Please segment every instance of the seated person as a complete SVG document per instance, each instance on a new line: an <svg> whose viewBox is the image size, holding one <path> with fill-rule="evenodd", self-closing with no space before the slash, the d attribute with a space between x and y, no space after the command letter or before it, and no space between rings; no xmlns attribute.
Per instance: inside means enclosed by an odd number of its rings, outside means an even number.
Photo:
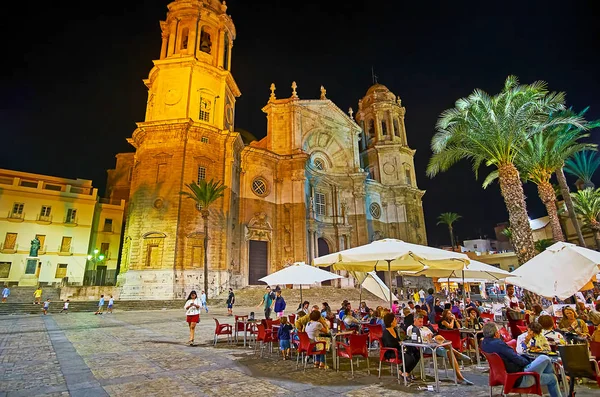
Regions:
<svg viewBox="0 0 600 397"><path fill-rule="evenodd" d="M551 350L550 346L547 340L542 333L543 329L541 325L537 322L533 322L528 325L528 332L522 334L518 336L517 341L517 345L516 350L518 354L523 354L529 351L532 352L550 352Z"/></svg>
<svg viewBox="0 0 600 397"><path fill-rule="evenodd" d="M297 331L304 331L307 324L310 320L310 315L315 311L319 313L319 321L323 326L324 330L323 333L329 333L329 326L328 321L321 316L318 305L313 305L311 313L305 315L301 317L299 314L294 324Z"/></svg>
<svg viewBox="0 0 600 397"><path fill-rule="evenodd" d="M344 314L345 309L350 305L348 301L346 300L344 300L340 309L338 315L339 320L343 320Z"/></svg>
<svg viewBox="0 0 600 397"><path fill-rule="evenodd" d="M403 314L404 318L403 319L403 323L401 327L406 331L408 327L413 325L414 321L414 315L409 308L404 308L403 310Z"/></svg>
<svg viewBox="0 0 600 397"><path fill-rule="evenodd" d="M532 306L532 312L530 315L530 322L538 322L539 317L542 315L549 315L549 313L544 310L543 309L541 305L537 304L536 304Z"/></svg>
<svg viewBox="0 0 600 397"><path fill-rule="evenodd" d="M458 320L462 319L462 314L459 306L459 302L456 300L452 302L452 304L451 311Z"/></svg>
<svg viewBox="0 0 600 397"><path fill-rule="evenodd" d="M369 309L366 304L366 302L361 302L359 306L359 312L360 316L364 316L364 315L368 314L369 310Z"/></svg>
<svg viewBox="0 0 600 397"><path fill-rule="evenodd" d="M321 313L322 317L328 320L332 320L332 322L335 318L335 316L332 311L330 306L329 306L327 302L323 302L322 304Z"/></svg>
<svg viewBox="0 0 600 397"><path fill-rule="evenodd" d="M465 327L467 328L479 330L482 329L484 322L483 318L481 318L480 314L478 309L472 307L468 307L467 310L467 316L465 320Z"/></svg>
<svg viewBox="0 0 600 397"><path fill-rule="evenodd" d="M414 302L410 301L407 303L408 305L409 310L410 308L410 312L414 314L415 312L415 306Z"/></svg>
<svg viewBox="0 0 600 397"><path fill-rule="evenodd" d="M476 308L476 304L473 302L472 302L470 297L467 297L465 300L465 307L467 308L471 307Z"/></svg>
<svg viewBox="0 0 600 397"><path fill-rule="evenodd" d="M385 327L382 338L382 343L383 347L397 349L399 360L402 360L402 355L399 335L397 332L397 321L395 315L392 313L387 313L384 317L383 322L384 320ZM414 347L410 348L407 347L404 354L404 364L406 372L402 373L402 377L409 378L412 371L416 366L420 359L420 354ZM386 351L384 357L387 359L391 359L395 357L392 351Z"/></svg>
<svg viewBox="0 0 600 397"><path fill-rule="evenodd" d="M326 342L320 340L319 338L320 334L327 333L328 329L325 328L321 322L323 318L318 310L313 310L309 315L309 321L306 325L305 330L309 338L311 343L320 342L315 345L315 350L321 350L326 347ZM317 354L319 355L314 355L315 359L314 366L316 368L320 368L325 369L326 367L324 354Z"/></svg>
<svg viewBox="0 0 600 397"><path fill-rule="evenodd" d="M562 397L557 378L554 372L553 364L548 356L544 355L539 355L536 359L532 361L525 356L519 355L501 339L496 323L490 321L483 326L483 332L484 338L482 342L482 350L487 353L495 353L499 355L503 362L508 373L523 372L539 372L541 384L547 386L551 397ZM516 381L515 387L529 387L535 385L535 378L532 376L524 376Z"/></svg>
<svg viewBox="0 0 600 397"><path fill-rule="evenodd" d="M443 311L441 319L439 323L439 328L443 330L451 330L460 328L459 322L455 317L453 313L449 310L445 310Z"/></svg>
<svg viewBox="0 0 600 397"><path fill-rule="evenodd" d="M566 340L565 340L563 335L554 328L554 322L553 318L549 315L542 315L538 317L538 322L542 328L542 334L547 340L551 344L563 345L566 344Z"/></svg>
<svg viewBox="0 0 600 397"><path fill-rule="evenodd" d="M420 337L423 342L431 343L432 342L442 343L445 339L438 335L434 337L434 333L430 328L423 326L423 319L425 317L421 314L415 314L414 324L408 327L406 332L408 339L412 338L413 333L416 333ZM446 347L439 347L435 349L437 355L448 359L456 374L458 382L465 385L473 385L472 382L464 378L460 370L456 356L459 357L463 360L470 360L470 358L451 348L454 354L448 354L448 351ZM425 354L431 354L431 350L427 348L423 350Z"/></svg>
<svg viewBox="0 0 600 397"><path fill-rule="evenodd" d="M399 302L396 300L394 300L391 308L391 312L395 314L397 314L399 309Z"/></svg>
<svg viewBox="0 0 600 397"><path fill-rule="evenodd" d="M595 304L595 306L594 310L590 310L588 314L588 318L591 323L596 327L600 326L600 301Z"/></svg>
<svg viewBox="0 0 600 397"><path fill-rule="evenodd" d="M363 321L367 321L370 323L374 322L375 317L375 313L373 309L369 307L369 311L360 319Z"/></svg>
<svg viewBox="0 0 600 397"><path fill-rule="evenodd" d="M351 310L347 307L344 312L343 321L345 325L348 330L359 330L361 325L360 321L355 318L352 314Z"/></svg>
<svg viewBox="0 0 600 397"><path fill-rule="evenodd" d="M585 304L584 302L577 302L576 305L576 310L577 318L582 319L584 322L592 324L591 323L588 318L589 314L589 310Z"/></svg>
<svg viewBox="0 0 600 397"><path fill-rule="evenodd" d="M589 330L587 324L581 319L576 318L576 313L570 306L566 306L562 308L563 317L559 323L558 327L563 333L567 333L566 337L567 341L575 337L582 339L589 339Z"/></svg>

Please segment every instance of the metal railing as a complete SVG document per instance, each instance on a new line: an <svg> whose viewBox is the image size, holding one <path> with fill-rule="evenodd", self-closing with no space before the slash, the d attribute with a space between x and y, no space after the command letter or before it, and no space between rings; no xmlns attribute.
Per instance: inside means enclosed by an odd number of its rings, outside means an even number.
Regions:
<svg viewBox="0 0 600 397"><path fill-rule="evenodd" d="M6 246L5 243L0 243L0 251L5 252L11 252L13 253L17 251L18 249L18 243L16 243Z"/></svg>
<svg viewBox="0 0 600 397"><path fill-rule="evenodd" d="M36 218L38 218L35 220L42 222L52 222L52 215L44 215L38 214Z"/></svg>
<svg viewBox="0 0 600 397"><path fill-rule="evenodd" d="M67 248L60 246L59 246L57 250L58 253L61 254L65 255L68 254L72 254L73 252L73 247L69 247Z"/></svg>
<svg viewBox="0 0 600 397"><path fill-rule="evenodd" d="M64 224L73 225L77 225L78 223L78 217L65 217Z"/></svg>
<svg viewBox="0 0 600 397"><path fill-rule="evenodd" d="M25 213L23 212L19 213L17 212L9 211L7 218L12 219L19 219L23 220L25 215Z"/></svg>

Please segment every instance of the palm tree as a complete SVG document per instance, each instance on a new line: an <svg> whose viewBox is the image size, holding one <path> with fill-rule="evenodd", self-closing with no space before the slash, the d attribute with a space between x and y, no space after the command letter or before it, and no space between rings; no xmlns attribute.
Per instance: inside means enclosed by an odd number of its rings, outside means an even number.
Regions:
<svg viewBox="0 0 600 397"><path fill-rule="evenodd" d="M539 240L536 240L534 244L537 252L539 253L543 252L543 251L554 243L554 240L552 239L543 239Z"/></svg>
<svg viewBox="0 0 600 397"><path fill-rule="evenodd" d="M582 216L584 221L593 231L597 249L600 250L600 223L597 218L600 214L600 188L598 189L586 188L586 189L571 193L575 210L578 214Z"/></svg>
<svg viewBox="0 0 600 397"><path fill-rule="evenodd" d="M454 250L455 247L455 243L453 231L453 223L455 222L462 217L462 216L456 213L451 212L447 212L439 215L437 225L444 224L446 224L448 227L450 235L450 239L451 245Z"/></svg>
<svg viewBox="0 0 600 397"><path fill-rule="evenodd" d="M436 126L437 131L432 140L431 145L433 153L428 165L427 174L432 177L448 169L457 162L464 159L471 160L476 174L482 164L497 167L500 189L507 208L513 241L518 259L521 264L535 256L535 248L526 208L525 198L519 172L514 163L519 150L528 139L541 131L554 125L569 124L581 125L579 116L558 116L550 118L550 114L564 109L564 93L549 93L544 82L539 81L528 85L520 85L516 77L510 76L506 79L502 92L492 97L478 88L468 97L457 100L454 108L446 110L441 114Z"/></svg>
<svg viewBox="0 0 600 397"><path fill-rule="evenodd" d="M220 181L214 181L212 178L210 181L200 180L198 184L194 182L185 185L189 191L183 191L179 193L195 201L198 209L200 210L204 226L204 281L204 290L207 296L209 292L208 287L208 257L207 253L208 243L208 219L210 214L209 207L220 198L224 196L224 192L227 187Z"/></svg>
<svg viewBox="0 0 600 397"><path fill-rule="evenodd" d="M579 190L590 188L594 189L595 186L591 179L594 173L600 165L600 156L596 156L597 152L590 150L576 153L565 161L564 171L578 178L576 184Z"/></svg>
<svg viewBox="0 0 600 397"><path fill-rule="evenodd" d="M538 194L546 208L550 222L554 241L565 241L556 205L556 196L554 188L550 181L552 175L564 162L571 155L587 148L596 148L595 144L578 143L578 139L590 136L581 129L572 128L566 131L559 126L545 130L533 136L525 142L523 146L517 149L517 154L515 161L523 179L535 183L538 189ZM494 171L489 174L484 183L484 187L498 176L498 172Z"/></svg>

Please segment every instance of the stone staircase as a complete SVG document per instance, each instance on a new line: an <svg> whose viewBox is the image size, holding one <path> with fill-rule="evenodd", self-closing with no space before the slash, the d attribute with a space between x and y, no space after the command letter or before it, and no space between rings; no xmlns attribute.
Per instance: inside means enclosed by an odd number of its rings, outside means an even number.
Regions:
<svg viewBox="0 0 600 397"><path fill-rule="evenodd" d="M352 303L353 307L357 308L360 296L360 288L339 288L327 286L322 287L302 288L302 300L308 300L311 305L316 304L320 306L322 302L328 302L332 309L338 309L341 305L342 301L346 299ZM265 286L251 286L238 290L234 290L235 296L235 306L242 307L251 307L256 306L260 303L265 292ZM291 313L301 302L299 288L288 289L284 288L281 293L286 302L287 306L286 312ZM367 302L368 307L380 305L385 306L389 304L364 289L362 291L362 300ZM209 308L211 304L225 307L228 294L227 290L213 299L209 299Z"/></svg>
<svg viewBox="0 0 600 397"><path fill-rule="evenodd" d="M338 288L326 286L325 287L302 288L302 300L307 300L312 304L320 304L327 301L333 310L338 309L344 299L349 300L356 309L360 296L360 288ZM0 315L23 314L40 314L42 310L42 305L32 305L35 287L13 287L7 303L0 304ZM120 311L147 310L178 309L183 310L184 300L115 300L115 310ZM236 297L235 306L239 308L244 307L250 308L255 307L261 302L265 290L265 286L250 286L239 290L234 290ZM49 313L59 313L63 306L63 301L59 299L61 289L44 287L42 300L51 299ZM291 313L297 308L301 301L299 288L289 289L284 288L282 294L287 304L286 312ZM72 300L69 306L69 312L96 312L98 300L90 300L80 301ZM363 289L362 294L362 300L366 302L369 307L380 305L385 306L389 304ZM226 309L227 291L214 298L208 300L208 308L215 307Z"/></svg>

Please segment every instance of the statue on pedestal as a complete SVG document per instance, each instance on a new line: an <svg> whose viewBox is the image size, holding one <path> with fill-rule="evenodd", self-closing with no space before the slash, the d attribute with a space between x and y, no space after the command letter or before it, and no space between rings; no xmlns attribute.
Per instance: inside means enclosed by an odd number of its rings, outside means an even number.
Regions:
<svg viewBox="0 0 600 397"><path fill-rule="evenodd" d="M37 257L38 255L38 251L40 247L40 241L36 236L32 241L31 239L31 244L29 256L32 257Z"/></svg>

